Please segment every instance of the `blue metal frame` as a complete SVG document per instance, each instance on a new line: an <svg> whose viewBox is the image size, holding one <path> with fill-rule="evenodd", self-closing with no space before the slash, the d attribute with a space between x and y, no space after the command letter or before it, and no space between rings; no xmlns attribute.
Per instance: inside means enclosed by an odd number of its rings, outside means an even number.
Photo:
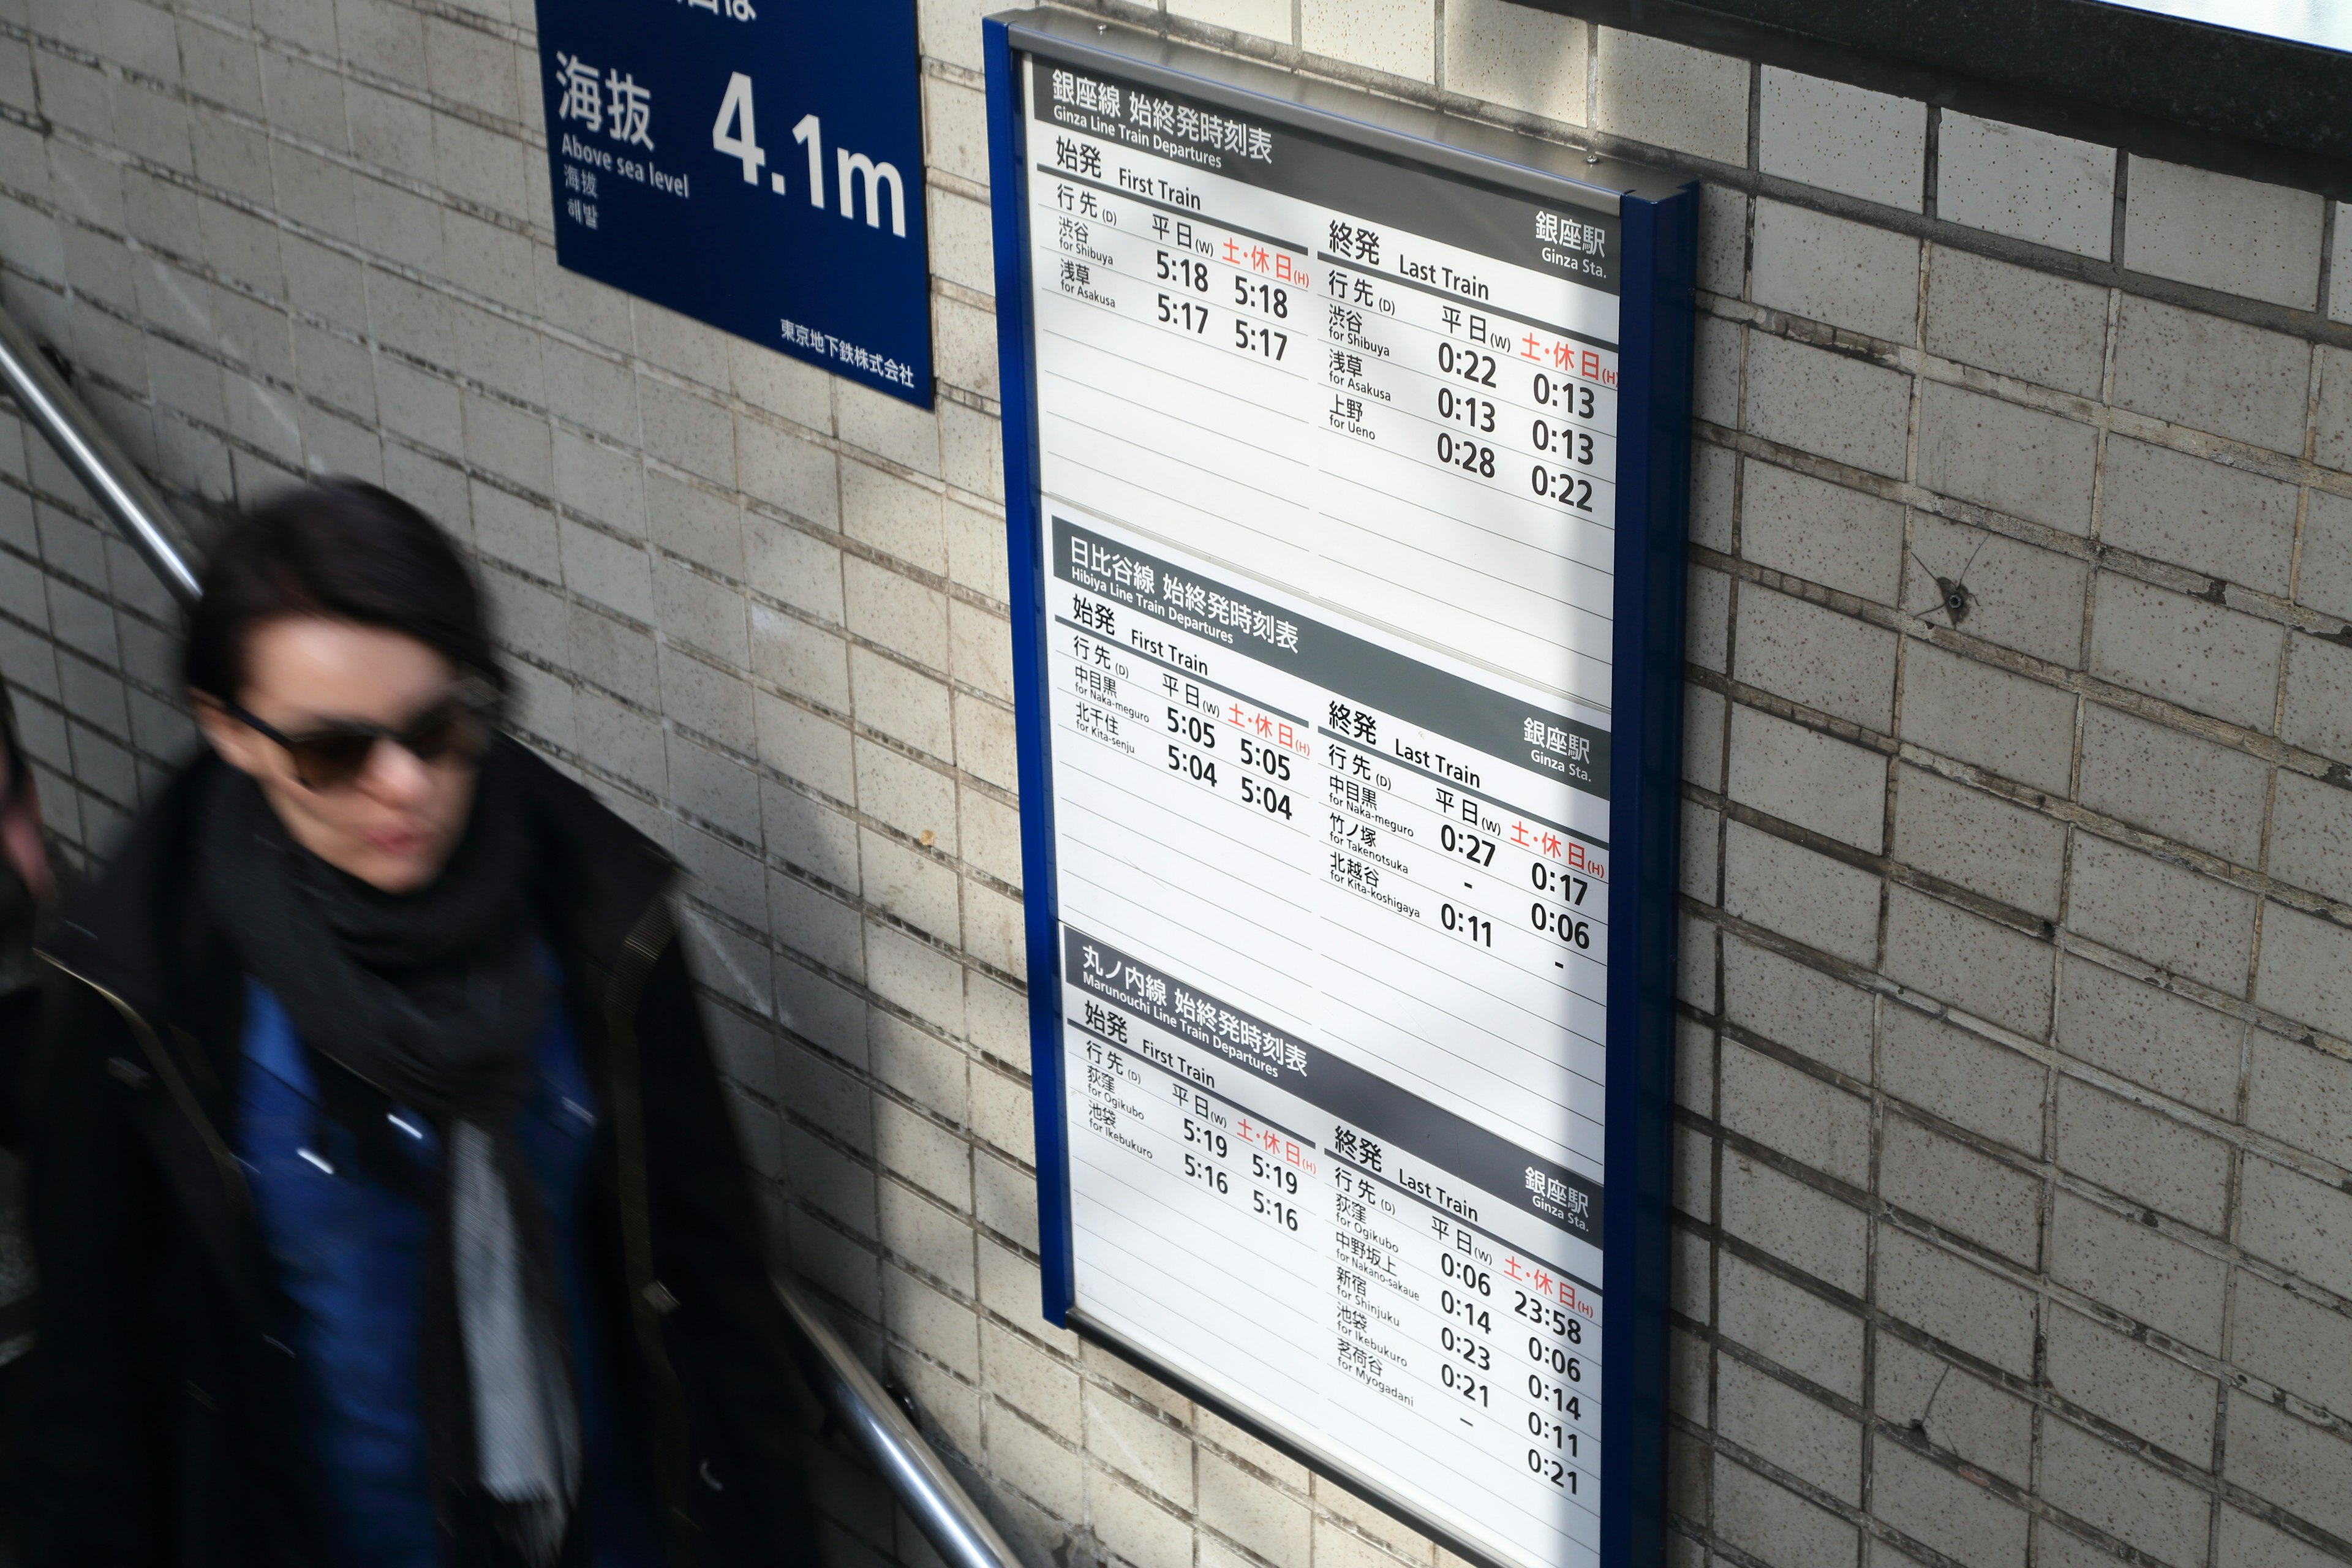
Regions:
<svg viewBox="0 0 2352 1568"><path fill-rule="evenodd" d="M1611 792L1612 855L1633 872L1612 882L1612 932L1632 934L1631 960L1610 965L1604 1186L1611 1208L1604 1241L1604 1390L1602 1432L1601 1562L1608 1566L1664 1563L1665 1545L1666 1387L1669 1279L1685 603L1697 191L1688 186L1665 201L1623 196L1620 311L1620 414Z"/></svg>
<svg viewBox="0 0 2352 1568"><path fill-rule="evenodd" d="M1039 552L1039 471L1032 336L1024 146L1026 124L1007 23L992 16L982 23L992 202L998 337L1020 803L1044 1315L1063 1328L1075 1291L1066 1091L1062 1068L1062 1010L1053 803L1050 789L1048 680L1043 642L1045 564Z"/></svg>
<svg viewBox="0 0 2352 1568"><path fill-rule="evenodd" d="M1664 1563L1665 1546L1666 1392L1685 556L1696 272L1696 186L1688 184L1664 195L1621 195L1620 407L1614 668L1611 738L1612 857L1612 928L1632 937L1610 969L1606 1161L1604 1387L1640 1394L1604 1399L1601 1561L1609 1568ZM993 16L983 21L1020 787L1044 1316L1056 1326L1070 1326L1075 1286L1045 629L1035 381L1033 372L1024 110L1009 23ZM1312 1466L1317 1457L1234 1410L1221 1412Z"/></svg>

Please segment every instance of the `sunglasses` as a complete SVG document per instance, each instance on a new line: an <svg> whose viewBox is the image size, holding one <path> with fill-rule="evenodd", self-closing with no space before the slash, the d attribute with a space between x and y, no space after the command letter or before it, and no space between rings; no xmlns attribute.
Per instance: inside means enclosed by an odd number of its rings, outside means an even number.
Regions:
<svg viewBox="0 0 2352 1568"><path fill-rule="evenodd" d="M227 706L229 715L287 751L300 783L316 792L349 786L367 768L379 742L390 742L428 765L453 758L467 763L478 762L489 746L497 707L495 693L471 679L399 729L362 722L341 723L294 735L285 733L236 704Z"/></svg>

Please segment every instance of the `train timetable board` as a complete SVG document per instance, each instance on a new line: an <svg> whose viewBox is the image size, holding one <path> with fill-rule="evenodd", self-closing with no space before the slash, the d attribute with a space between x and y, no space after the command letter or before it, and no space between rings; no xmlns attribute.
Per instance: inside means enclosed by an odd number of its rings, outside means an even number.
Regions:
<svg viewBox="0 0 2352 1568"><path fill-rule="evenodd" d="M1683 580L1696 191L1668 177L1066 14L1036 10L986 23L1045 1308L1301 1459L1497 1568L1662 1561L1666 1256Z"/></svg>

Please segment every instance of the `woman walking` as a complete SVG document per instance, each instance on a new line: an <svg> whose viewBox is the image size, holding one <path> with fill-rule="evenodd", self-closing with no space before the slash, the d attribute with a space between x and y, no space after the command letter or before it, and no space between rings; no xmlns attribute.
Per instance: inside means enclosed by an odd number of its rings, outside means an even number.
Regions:
<svg viewBox="0 0 2352 1568"><path fill-rule="evenodd" d="M43 1291L26 1413L23 1557L29 1568L65 1563L327 1564L354 1568L811 1564L782 1309L768 1284L755 1206L672 924L662 852L495 727L504 686L475 584L445 536L412 507L373 487L338 483L293 491L230 525L209 560L184 667L206 748L143 816L101 881L69 905L49 954L56 968L32 1125L31 1218Z"/></svg>

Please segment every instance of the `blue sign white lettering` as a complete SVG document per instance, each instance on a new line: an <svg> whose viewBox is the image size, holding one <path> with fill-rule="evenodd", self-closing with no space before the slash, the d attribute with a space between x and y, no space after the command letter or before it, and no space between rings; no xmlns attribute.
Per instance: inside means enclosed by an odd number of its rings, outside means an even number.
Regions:
<svg viewBox="0 0 2352 1568"><path fill-rule="evenodd" d="M538 12L554 219L562 266L925 407L932 398L919 83L913 0L841 6L800 0L539 0Z"/></svg>

